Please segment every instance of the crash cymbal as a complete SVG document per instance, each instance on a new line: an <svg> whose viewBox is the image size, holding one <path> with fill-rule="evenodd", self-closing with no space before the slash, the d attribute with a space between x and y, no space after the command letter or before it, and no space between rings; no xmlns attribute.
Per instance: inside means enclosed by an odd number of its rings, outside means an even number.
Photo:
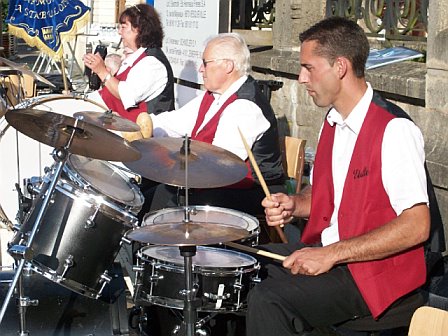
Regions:
<svg viewBox="0 0 448 336"><path fill-rule="evenodd" d="M29 69L24 65L21 65L4 58L0 57L0 62L12 68L21 72L24 74L31 76L32 78L36 80L46 84L52 87L55 87L55 85L42 76L36 73Z"/></svg>
<svg viewBox="0 0 448 336"><path fill-rule="evenodd" d="M103 112L83 111L75 112L73 116L84 121L106 129L118 131L129 132L134 132L140 130L140 126L133 122L127 119L121 117L109 111L102 113Z"/></svg>
<svg viewBox="0 0 448 336"><path fill-rule="evenodd" d="M65 147L74 131L73 140L68 150L71 153L102 160L120 161L122 162L134 160L138 160L141 156L140 152L125 140L119 136L99 127L71 117L52 112L35 109L16 109L7 111L5 117L9 124L22 133L40 142L55 148Z"/></svg>
<svg viewBox="0 0 448 336"><path fill-rule="evenodd" d="M249 232L244 229L230 225L217 223L211 223L191 221L187 223L183 222L156 224L144 226L128 232L126 237L134 241L159 245L185 246L202 245L209 245L232 241L239 240L248 236Z"/></svg>
<svg viewBox="0 0 448 336"><path fill-rule="evenodd" d="M238 182L246 176L247 172L247 167L243 160L232 153L219 147L199 141L191 140L190 147L190 153L188 156L188 187L195 188L212 188L225 186ZM185 169L185 155L180 153L184 142L184 138L151 138L133 141L132 144L143 154L140 160L125 163L126 166L133 171L149 179L165 184L177 186L186 186Z"/></svg>

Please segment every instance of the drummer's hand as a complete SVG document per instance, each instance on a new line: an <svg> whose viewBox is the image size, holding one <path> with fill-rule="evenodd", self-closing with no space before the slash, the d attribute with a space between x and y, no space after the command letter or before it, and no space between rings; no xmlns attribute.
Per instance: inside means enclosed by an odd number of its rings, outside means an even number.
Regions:
<svg viewBox="0 0 448 336"><path fill-rule="evenodd" d="M264 198L262 202L262 206L265 207L265 212L267 224L270 226L274 226L283 225L288 223L293 219L292 215L295 209L295 204L293 196L289 196L285 194L281 193L275 193L277 194L272 194L270 199Z"/></svg>
<svg viewBox="0 0 448 336"><path fill-rule="evenodd" d="M335 266L335 261L333 257L334 253L330 253L331 247L326 247L306 247L295 251L283 261L283 266L288 269L290 269L292 274L317 275L325 273Z"/></svg>

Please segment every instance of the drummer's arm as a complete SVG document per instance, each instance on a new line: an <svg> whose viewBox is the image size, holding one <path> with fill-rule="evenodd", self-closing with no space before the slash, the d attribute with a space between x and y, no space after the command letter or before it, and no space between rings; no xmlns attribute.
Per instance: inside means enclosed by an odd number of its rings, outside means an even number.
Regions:
<svg viewBox="0 0 448 336"><path fill-rule="evenodd" d="M150 116L147 112L143 112L138 115L138 116L136 120L137 125L141 126L140 127L140 131L134 132L122 132L122 136L128 141L130 142L141 139L148 138L152 137L153 129L153 125L152 120Z"/></svg>

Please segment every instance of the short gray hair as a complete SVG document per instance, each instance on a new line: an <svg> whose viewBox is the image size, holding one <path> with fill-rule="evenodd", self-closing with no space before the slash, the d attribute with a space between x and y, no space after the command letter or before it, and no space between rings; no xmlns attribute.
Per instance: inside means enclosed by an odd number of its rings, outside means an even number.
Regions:
<svg viewBox="0 0 448 336"><path fill-rule="evenodd" d="M251 69L250 62L250 52L245 41L243 37L236 33L222 33L211 38L207 42L207 46L213 44L213 48L218 48L219 54L219 58L225 59L232 60L237 71L242 75L247 75Z"/></svg>

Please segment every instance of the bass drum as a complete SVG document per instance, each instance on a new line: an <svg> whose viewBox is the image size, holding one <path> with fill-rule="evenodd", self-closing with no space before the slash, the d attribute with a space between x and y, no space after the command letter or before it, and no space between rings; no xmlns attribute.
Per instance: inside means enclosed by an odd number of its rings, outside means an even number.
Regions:
<svg viewBox="0 0 448 336"><path fill-rule="evenodd" d="M54 162L51 155L53 148L39 142L21 133L9 125L4 116L0 120L0 221L7 224L13 224L17 223L16 217L19 209L18 195L16 185L22 189L24 179L36 176L43 176L45 168L51 166ZM108 111L106 107L91 100L64 95L46 95L32 98L23 102L16 106L16 108L37 109L61 114L72 117L75 112L86 111L103 112ZM13 109L6 113L14 113Z"/></svg>

